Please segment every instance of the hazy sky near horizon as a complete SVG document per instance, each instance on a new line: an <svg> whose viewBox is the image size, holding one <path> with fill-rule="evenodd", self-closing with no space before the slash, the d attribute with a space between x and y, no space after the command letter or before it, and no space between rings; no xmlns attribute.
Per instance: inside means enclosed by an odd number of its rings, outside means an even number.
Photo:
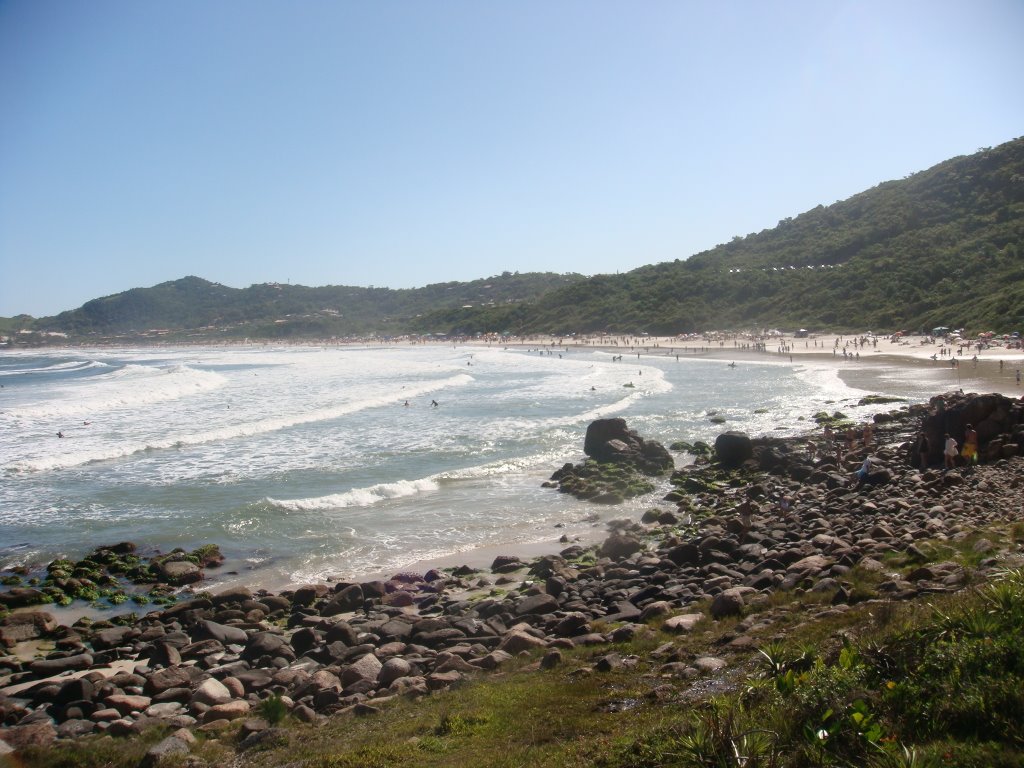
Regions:
<svg viewBox="0 0 1024 768"><path fill-rule="evenodd" d="M371 2L254 0L179 0L175 2L4 0L0 2L0 316L56 314L98 297L191 275L237 287L269 281L404 288L518 271L608 273L692 255L815 207L1024 133L1024 3L1019 0L775 0L608 2L604 0L496 2L469 0Z"/></svg>

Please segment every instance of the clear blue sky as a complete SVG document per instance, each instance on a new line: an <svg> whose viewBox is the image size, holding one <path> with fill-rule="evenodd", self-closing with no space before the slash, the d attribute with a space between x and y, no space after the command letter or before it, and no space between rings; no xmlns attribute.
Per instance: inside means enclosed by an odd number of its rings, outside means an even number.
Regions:
<svg viewBox="0 0 1024 768"><path fill-rule="evenodd" d="M0 0L0 316L55 314L95 298L192 274L238 288L265 281L406 287L520 271L606 273L688 256L880 183L1024 134L1024 3L1020 0L745 0L686 2L403 0L380 2L232 0Z"/></svg>

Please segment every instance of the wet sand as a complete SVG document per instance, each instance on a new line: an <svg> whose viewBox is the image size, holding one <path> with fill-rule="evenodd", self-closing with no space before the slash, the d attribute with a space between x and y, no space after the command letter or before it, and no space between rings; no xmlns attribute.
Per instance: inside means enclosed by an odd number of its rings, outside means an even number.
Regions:
<svg viewBox="0 0 1024 768"><path fill-rule="evenodd" d="M801 338L785 335L757 341L739 336L705 338L596 336L570 338L534 337L502 345L550 350L599 350L641 361L646 357L671 357L741 361L812 362L836 366L844 382L859 389L884 391L886 378L919 381L928 396L959 389L969 392L996 392L1013 397L1024 395L1024 384L1018 385L1015 374L1018 369L1024 374L1024 350L993 346L981 351L956 344L926 343L926 337L910 336L894 342L885 337L864 345L855 344L854 336L826 335Z"/></svg>

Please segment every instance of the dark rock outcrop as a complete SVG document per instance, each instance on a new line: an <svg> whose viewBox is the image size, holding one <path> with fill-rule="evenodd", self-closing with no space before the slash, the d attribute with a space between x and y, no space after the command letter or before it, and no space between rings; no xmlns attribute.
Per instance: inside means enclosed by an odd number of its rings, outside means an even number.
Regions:
<svg viewBox="0 0 1024 768"><path fill-rule="evenodd" d="M672 456L660 443L642 438L620 418L598 419L588 426L584 443L584 452L589 458L586 462L576 465L568 463L553 474L547 486L556 483L559 490L580 499L600 504L618 504L628 498L650 492L654 487L647 478L661 475L671 471L674 467Z"/></svg>
<svg viewBox="0 0 1024 768"><path fill-rule="evenodd" d="M948 434L955 439L961 448L964 444L966 428L970 423L979 436L979 462L990 462L1024 453L1024 403L1000 394L965 394L949 393L931 398L917 435L911 444L910 463L915 466L921 465L920 448L925 448L926 465L943 465L944 436Z"/></svg>
<svg viewBox="0 0 1024 768"><path fill-rule="evenodd" d="M624 419L620 418L598 419L589 425L584 439L584 453L600 463L611 463L626 464L648 475L659 475L674 468L674 461L670 453L659 442L647 440L639 436L637 432L628 428Z"/></svg>
<svg viewBox="0 0 1024 768"><path fill-rule="evenodd" d="M722 464L728 467L736 468L741 466L746 461L754 457L753 445L749 436L745 433L737 431L729 431L719 435L716 439L714 445L715 457Z"/></svg>

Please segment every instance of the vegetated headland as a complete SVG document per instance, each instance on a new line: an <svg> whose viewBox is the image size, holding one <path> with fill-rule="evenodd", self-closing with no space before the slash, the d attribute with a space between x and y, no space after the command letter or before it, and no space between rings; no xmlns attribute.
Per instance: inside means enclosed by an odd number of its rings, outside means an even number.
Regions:
<svg viewBox="0 0 1024 768"><path fill-rule="evenodd" d="M241 587L210 594L195 580L187 598L151 614L60 626L31 600L50 587L29 585L5 591L1 636L14 653L3 658L0 741L22 765L451 766L673 766L1020 765L1024 732L1024 653L1018 640L1024 625L1024 406L1017 398L951 393L877 414L869 425L854 425L840 412L813 414L816 430L796 438L757 438L726 432L713 445L661 446L644 440L618 418L593 422L584 448L589 458L571 474L595 485L561 489L598 503L613 503L606 488L630 489L638 477L670 472L675 490L639 521L613 521L603 543L530 559L499 555L486 570L466 566L357 583L312 584L277 594ZM131 547L110 548L81 563L60 563L54 589L88 567L109 576ZM162 560L155 568L165 581L194 575L203 552ZM967 443L976 434L978 460L943 456L945 434ZM695 461L673 471L671 452L686 451Z"/></svg>
<svg viewBox="0 0 1024 768"><path fill-rule="evenodd" d="M900 180L887 181L842 201L808 210L764 231L737 237L708 251L614 275L511 273L465 283L442 283L409 290L343 286L309 287L272 282L238 289L191 277L91 300L79 308L46 318L19 317L0 319L0 333L8 344L182 342L258 339L305 340L466 337L593 334L676 335L719 329L805 328L813 331L916 333L943 326L976 334L993 330L1000 334L1024 330L1024 137L948 161Z"/></svg>

